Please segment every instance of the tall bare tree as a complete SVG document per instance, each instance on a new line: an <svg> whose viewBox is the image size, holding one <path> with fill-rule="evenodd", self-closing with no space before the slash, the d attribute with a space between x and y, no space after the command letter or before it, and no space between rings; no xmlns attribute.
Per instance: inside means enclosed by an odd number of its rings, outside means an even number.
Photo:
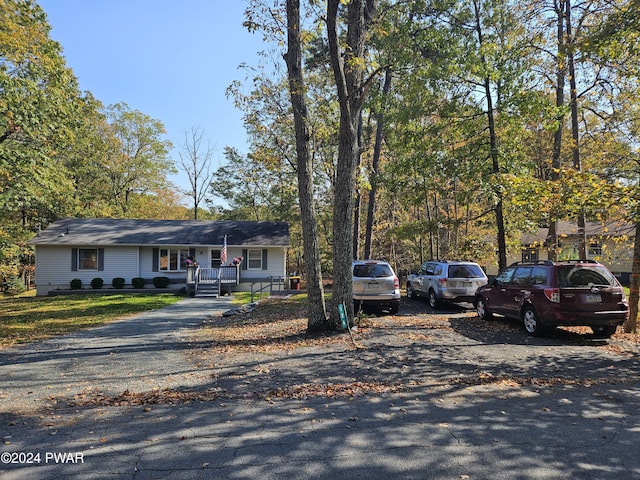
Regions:
<svg viewBox="0 0 640 480"><path fill-rule="evenodd" d="M205 197L210 184L213 178L212 163L213 149L208 141L204 145L205 139L205 134L199 127L193 127L188 131L184 131L184 142L180 145L179 158L179 169L188 175L189 185L189 189L186 190L186 194L190 197L193 208L193 216L194 220L198 220L198 209Z"/></svg>
<svg viewBox="0 0 640 480"><path fill-rule="evenodd" d="M290 94L294 117L294 124L296 144L298 188L302 226L304 253L304 259L309 303L308 308L308 332L320 331L329 329L325 307L318 239L318 229L313 194L313 165L309 142L310 136L306 98L306 92L303 75L302 64L302 46L300 16L300 0L287 0L286 4L287 20L287 40L288 50L284 56L287 66Z"/></svg>

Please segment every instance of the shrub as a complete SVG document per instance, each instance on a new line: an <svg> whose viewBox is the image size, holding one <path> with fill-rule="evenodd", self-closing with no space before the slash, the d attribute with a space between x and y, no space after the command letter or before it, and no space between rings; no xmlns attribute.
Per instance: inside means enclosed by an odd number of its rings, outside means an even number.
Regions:
<svg viewBox="0 0 640 480"><path fill-rule="evenodd" d="M94 289L100 289L102 288L104 284L104 280L102 278L96 277L91 280L91 287Z"/></svg>
<svg viewBox="0 0 640 480"><path fill-rule="evenodd" d="M132 284L133 288L137 289L141 289L144 288L144 284L145 282L144 278L138 277L134 277L136 278L132 278Z"/></svg>
<svg viewBox="0 0 640 480"><path fill-rule="evenodd" d="M156 288L164 288L168 287L170 279L167 277L163 276L161 277L154 277L153 279L153 283Z"/></svg>
<svg viewBox="0 0 640 480"><path fill-rule="evenodd" d="M75 278L70 281L70 288L74 290L81 289L82 287L82 281L81 279Z"/></svg>
<svg viewBox="0 0 640 480"><path fill-rule="evenodd" d="M125 283L125 279L121 277L116 277L112 279L112 287L115 289L120 289L124 288Z"/></svg>
<svg viewBox="0 0 640 480"><path fill-rule="evenodd" d="M16 295L25 291L26 291L26 287L22 278L18 275L14 275L9 277L3 285L3 291L10 295Z"/></svg>

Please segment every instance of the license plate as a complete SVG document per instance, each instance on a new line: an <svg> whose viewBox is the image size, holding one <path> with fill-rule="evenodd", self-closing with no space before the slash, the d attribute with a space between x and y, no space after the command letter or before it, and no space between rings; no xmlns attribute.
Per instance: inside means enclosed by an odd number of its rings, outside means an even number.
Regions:
<svg viewBox="0 0 640 480"><path fill-rule="evenodd" d="M468 288L473 286L472 282L462 282L461 286Z"/></svg>
<svg viewBox="0 0 640 480"><path fill-rule="evenodd" d="M602 302L601 295L599 294L587 294L586 293L585 298L586 303L600 303Z"/></svg>
<svg viewBox="0 0 640 480"><path fill-rule="evenodd" d="M366 285L365 283L365 288L370 290L374 290L379 288L379 284L377 283L367 283Z"/></svg>

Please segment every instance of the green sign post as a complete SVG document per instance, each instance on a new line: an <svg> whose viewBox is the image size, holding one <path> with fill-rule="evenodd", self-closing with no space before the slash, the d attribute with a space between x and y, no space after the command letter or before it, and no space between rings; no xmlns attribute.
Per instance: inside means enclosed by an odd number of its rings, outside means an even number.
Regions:
<svg viewBox="0 0 640 480"><path fill-rule="evenodd" d="M338 305L338 310L342 328L345 330L348 329L348 320L345 306L343 303L339 304Z"/></svg>

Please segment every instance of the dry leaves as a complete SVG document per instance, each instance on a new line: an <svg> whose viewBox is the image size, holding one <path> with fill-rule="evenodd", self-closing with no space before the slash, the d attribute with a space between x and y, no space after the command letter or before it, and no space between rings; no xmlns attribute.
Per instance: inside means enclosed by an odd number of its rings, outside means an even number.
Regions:
<svg viewBox="0 0 640 480"><path fill-rule="evenodd" d="M120 394L111 395L96 389L84 390L66 402L69 407L120 406L154 405L152 404L173 405L195 402L205 402L223 399L228 400L253 399L257 398L272 402L277 399L304 399L316 397L325 398L352 398L361 397L370 393L379 394L399 391L401 386L379 383L355 382L348 383L329 384L309 384L286 386L259 392L247 392L241 395L211 389L204 391L186 391L170 389L154 389L143 392L131 392L127 390Z"/></svg>

